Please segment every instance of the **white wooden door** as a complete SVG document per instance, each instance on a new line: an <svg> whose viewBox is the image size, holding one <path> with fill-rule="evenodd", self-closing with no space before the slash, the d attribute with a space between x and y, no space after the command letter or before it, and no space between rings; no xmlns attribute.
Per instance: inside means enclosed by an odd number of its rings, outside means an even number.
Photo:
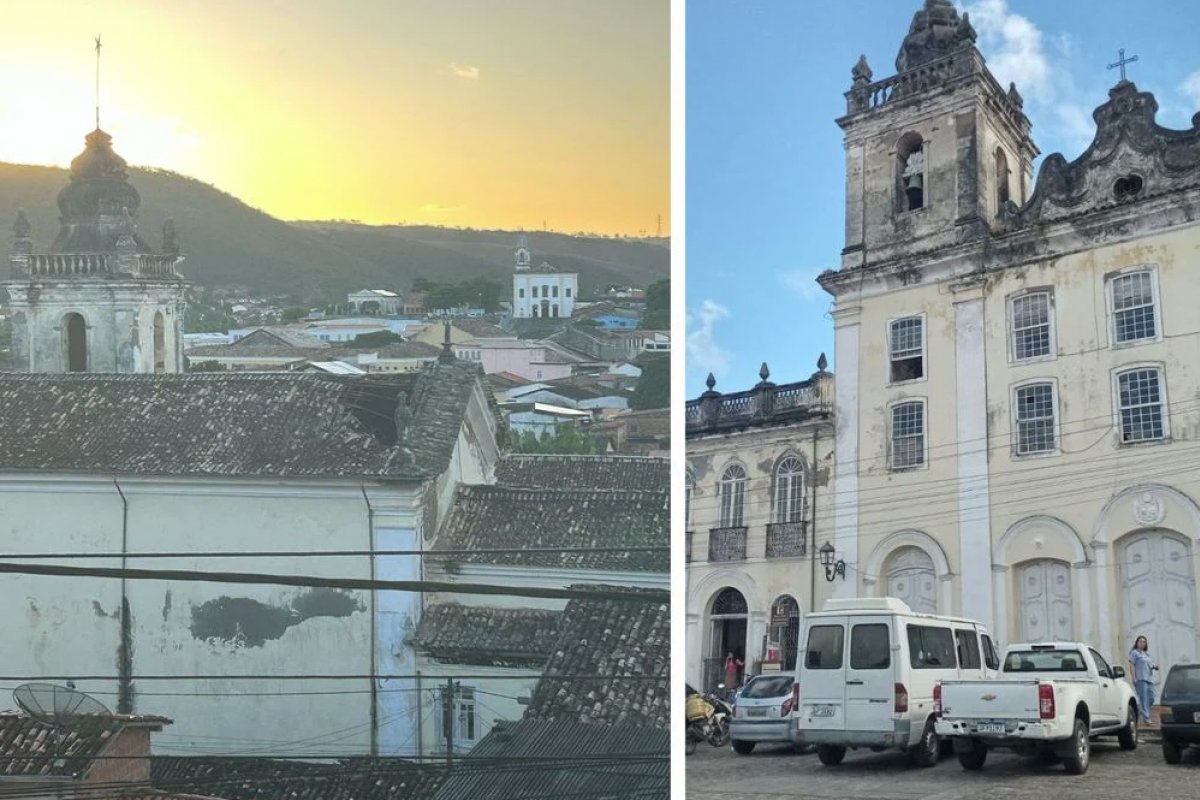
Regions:
<svg viewBox="0 0 1200 800"><path fill-rule="evenodd" d="M1195 580L1192 568L1192 555L1190 542L1175 534L1157 530L1128 536L1118 552L1124 608L1122 641L1118 643L1118 652L1112 657L1122 664L1137 635L1147 635L1152 659L1161 666L1161 677L1173 663L1195 663L1197 654L1195 607Z"/></svg>
<svg viewBox="0 0 1200 800"><path fill-rule="evenodd" d="M922 613L937 613L937 577L932 560L928 554L916 547L906 547L897 551L889 560L889 566L887 574L887 595L903 600L913 610Z"/></svg>
<svg viewBox="0 0 1200 800"><path fill-rule="evenodd" d="M1036 560L1020 565L1017 571L1018 593L1020 608L1021 642L1074 641L1072 589L1069 565L1062 562L1051 560Z"/></svg>

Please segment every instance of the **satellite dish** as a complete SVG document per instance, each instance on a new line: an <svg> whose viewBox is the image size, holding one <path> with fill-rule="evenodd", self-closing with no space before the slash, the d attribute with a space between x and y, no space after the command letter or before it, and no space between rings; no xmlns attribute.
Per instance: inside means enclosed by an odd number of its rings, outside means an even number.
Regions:
<svg viewBox="0 0 1200 800"><path fill-rule="evenodd" d="M33 718L53 726L63 726L78 716L91 715L111 716L111 711L99 701L86 694L67 687L46 683L26 683L16 688L13 693L13 698L16 704Z"/></svg>

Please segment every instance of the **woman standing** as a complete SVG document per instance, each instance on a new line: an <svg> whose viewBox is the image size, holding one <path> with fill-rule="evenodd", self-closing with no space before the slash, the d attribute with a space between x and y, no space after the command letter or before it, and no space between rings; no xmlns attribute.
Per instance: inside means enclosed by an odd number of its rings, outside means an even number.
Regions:
<svg viewBox="0 0 1200 800"><path fill-rule="evenodd" d="M725 683L726 691L732 692L737 688L740 669L745 663L741 660L736 658L732 652L728 652L725 664Z"/></svg>
<svg viewBox="0 0 1200 800"><path fill-rule="evenodd" d="M1153 672L1158 670L1158 666L1154 664L1148 653L1148 639L1144 636L1137 636L1129 656L1130 669L1129 674L1132 681L1137 701L1141 723L1150 723L1150 711L1154 701L1153 678Z"/></svg>

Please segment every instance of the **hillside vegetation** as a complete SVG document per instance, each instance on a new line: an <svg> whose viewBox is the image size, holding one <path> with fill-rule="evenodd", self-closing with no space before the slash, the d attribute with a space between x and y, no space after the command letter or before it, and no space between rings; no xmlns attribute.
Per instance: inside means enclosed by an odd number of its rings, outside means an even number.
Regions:
<svg viewBox="0 0 1200 800"><path fill-rule="evenodd" d="M417 226L371 226L340 222L283 222L207 184L169 171L133 168L129 179L143 198L137 221L140 235L155 247L159 244L161 227L167 216L174 216L180 244L187 259L181 267L188 280L203 287L244 287L257 296L282 295L297 303L327 303L361 288L407 289L417 277L440 282L457 282L483 276L508 284L517 232L462 230ZM669 274L669 250L662 241L627 241L547 233L529 233L535 264L545 260L560 268L579 272L582 293L611 284L647 285ZM57 193L69 181L66 169L20 165L0 162L0 213L13 220L18 207L24 207L33 226L35 249L46 249L58 231ZM7 258L1 268L7 278ZM10 228L0 215L0 225Z"/></svg>

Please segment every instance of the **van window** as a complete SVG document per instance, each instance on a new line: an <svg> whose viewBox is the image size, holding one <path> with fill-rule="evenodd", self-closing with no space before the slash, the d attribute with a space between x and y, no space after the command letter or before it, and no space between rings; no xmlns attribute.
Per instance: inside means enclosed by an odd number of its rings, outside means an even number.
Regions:
<svg viewBox="0 0 1200 800"><path fill-rule="evenodd" d="M984 662L987 668L992 669L999 669L999 659L990 636L982 634Z"/></svg>
<svg viewBox="0 0 1200 800"><path fill-rule="evenodd" d="M955 635L957 642L957 653L959 665L965 669L979 669L981 664L979 647L976 633L972 630L956 630Z"/></svg>
<svg viewBox="0 0 1200 800"><path fill-rule="evenodd" d="M949 628L909 624L907 628L911 667L918 669L948 669L956 667L956 662L954 638Z"/></svg>
<svg viewBox="0 0 1200 800"><path fill-rule="evenodd" d="M884 669L890 667L890 648L889 625L881 623L853 625L851 633L851 653L850 668L863 670Z"/></svg>
<svg viewBox="0 0 1200 800"><path fill-rule="evenodd" d="M842 625L817 625L810 628L805 660L805 666L809 669L841 669L843 662L843 646L844 630Z"/></svg>

